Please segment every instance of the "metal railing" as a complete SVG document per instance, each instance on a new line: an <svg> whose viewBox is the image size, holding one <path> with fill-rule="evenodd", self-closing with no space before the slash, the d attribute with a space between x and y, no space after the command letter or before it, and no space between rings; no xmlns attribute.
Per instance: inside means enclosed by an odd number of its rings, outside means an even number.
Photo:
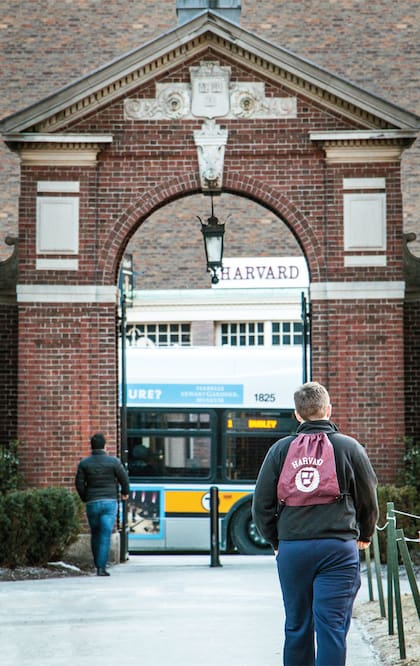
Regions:
<svg viewBox="0 0 420 666"><path fill-rule="evenodd" d="M414 539L405 537L403 530L396 527L396 514L404 515L420 520L419 516L395 510L393 502L388 502L387 507L387 514L385 526L377 528L372 540L376 579L381 617L385 618L388 613L388 635L395 634L394 618L396 618L400 659L406 659L406 654L403 615L401 596L399 555L406 571L414 603L420 621L420 596L412 562L407 545L408 541L420 543L420 532L418 538ZM387 610L386 612L382 578L378 532L385 531L386 535L386 550ZM369 594L370 601L374 601L371 560L370 549L365 551L366 559Z"/></svg>

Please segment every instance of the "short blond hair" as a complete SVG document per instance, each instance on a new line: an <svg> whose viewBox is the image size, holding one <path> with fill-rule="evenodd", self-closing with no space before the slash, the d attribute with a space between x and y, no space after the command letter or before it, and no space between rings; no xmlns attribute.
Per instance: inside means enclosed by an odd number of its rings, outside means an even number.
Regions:
<svg viewBox="0 0 420 666"><path fill-rule="evenodd" d="M329 394L325 387L317 382L307 382L299 387L294 394L294 399L296 412L300 415L303 420L315 420L324 418L330 401Z"/></svg>

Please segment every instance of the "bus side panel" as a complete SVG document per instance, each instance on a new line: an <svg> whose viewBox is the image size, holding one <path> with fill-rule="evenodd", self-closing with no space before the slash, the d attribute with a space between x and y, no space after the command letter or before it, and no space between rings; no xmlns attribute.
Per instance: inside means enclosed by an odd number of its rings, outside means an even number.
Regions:
<svg viewBox="0 0 420 666"><path fill-rule="evenodd" d="M193 487L186 485L171 486L167 488L163 485L131 484L128 505L129 551L157 550L210 550L210 488L203 485ZM232 513L232 508L240 505L252 493L252 486L234 487L222 484L219 488L219 514L223 531L223 517Z"/></svg>

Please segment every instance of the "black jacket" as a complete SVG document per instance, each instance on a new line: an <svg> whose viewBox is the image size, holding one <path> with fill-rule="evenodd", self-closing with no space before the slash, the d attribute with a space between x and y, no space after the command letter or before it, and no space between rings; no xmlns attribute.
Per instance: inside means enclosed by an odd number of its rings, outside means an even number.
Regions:
<svg viewBox="0 0 420 666"><path fill-rule="evenodd" d="M339 433L335 425L328 420L305 421L297 428L297 433L325 432L333 445L339 486L343 496L340 501L329 504L310 506L278 506L277 491L277 482L286 457L289 446L295 435L280 439L269 450L261 467L256 483L252 507L253 519L261 535L277 550L279 540L289 540L335 538L344 540L357 539L368 542L374 532L378 516L378 509L376 492L377 482L376 476L364 448L354 439Z"/></svg>
<svg viewBox="0 0 420 666"><path fill-rule="evenodd" d="M92 451L92 455L81 460L78 466L75 481L76 489L82 501L87 502L100 499L117 499L118 495L118 486L121 485L121 490L123 495L127 495L129 491L129 480L127 472L119 459L109 455L102 449Z"/></svg>

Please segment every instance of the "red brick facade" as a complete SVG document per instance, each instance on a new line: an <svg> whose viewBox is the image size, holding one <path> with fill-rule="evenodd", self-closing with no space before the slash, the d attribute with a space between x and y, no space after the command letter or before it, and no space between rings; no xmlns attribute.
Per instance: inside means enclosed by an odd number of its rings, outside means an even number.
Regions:
<svg viewBox="0 0 420 666"><path fill-rule="evenodd" d="M417 299L406 301L404 311L404 330L405 352L404 364L405 372L405 392L406 436L413 442L418 443L420 440L420 424L418 416L418 406L420 391L420 329L419 325L420 317L420 296L417 292Z"/></svg>
<svg viewBox="0 0 420 666"><path fill-rule="evenodd" d="M86 445L92 433L103 429L107 432L110 443L116 441L117 431L116 413L117 407L117 384L115 380L116 356L115 327L115 308L109 305L83 304L73 304L66 306L54 303L50 305L43 304L27 305L19 307L19 352L20 386L18 406L19 414L19 439L22 443L22 454L25 478L32 485L52 486L64 484L71 487L73 483L75 461L86 453Z"/></svg>
<svg viewBox="0 0 420 666"><path fill-rule="evenodd" d="M173 55L173 65L157 60L154 75L119 95L114 92L108 104L90 104L88 96L84 115L77 111L77 120L58 121L57 134L112 135L112 142L101 145L95 166L44 165L22 166L19 217L20 258L19 275L19 360L18 434L22 444L22 465L29 483L36 485L71 484L77 459L85 453L90 433L103 428L111 442L118 439L116 328L116 287L120 260L132 235L150 215L175 200L200 193L201 189L193 131L200 128L203 120L125 120L123 112L123 98L154 98L156 82L189 82L189 67L208 60L232 67L232 81L263 81L267 97L297 96L297 117L285 119L217 119L229 132L224 163L223 192L254 201L285 222L294 233L306 257L311 278L313 377L330 388L335 418L342 429L365 443L382 482L395 480L401 465L404 433L403 292L392 287L403 282L403 229L399 158L327 160L328 148L321 140L311 140L310 132L347 133L372 130L369 139L358 138L354 144L368 155L371 147L388 145L386 139L375 137L373 132L402 129L379 113L349 110L349 102L341 108L338 94L314 99L309 82L306 87L290 74L290 84L283 83L271 59L255 61L246 48L238 50L227 34L214 37L210 23L207 48L188 56ZM386 266L346 267L343 257L343 179L382 178L386 183L387 219ZM41 181L80 182L78 270L69 271L36 269L36 213L37 183ZM181 246L201 249L201 238L187 226L176 229ZM15 151L45 149L44 145L8 138ZM46 133L45 122L53 113L53 105L48 116L24 129ZM402 147L410 142L398 137L389 140L390 146ZM205 276L188 285L200 289L208 284ZM340 138L336 143L343 151L353 141ZM242 246L249 255L253 249L252 236ZM88 294L75 295L78 287L94 289ZM340 295L346 284L354 294ZM270 238L276 233L272 227L263 233ZM364 284L362 296L357 291L358 284ZM107 290L104 298L99 297L101 287ZM377 296L368 286L379 287ZM33 297L25 288L36 288Z"/></svg>
<svg viewBox="0 0 420 666"><path fill-rule="evenodd" d="M18 318L17 305L0 304L0 358L2 393L2 399L0 403L0 441L2 445L17 439L17 349L16 338Z"/></svg>

